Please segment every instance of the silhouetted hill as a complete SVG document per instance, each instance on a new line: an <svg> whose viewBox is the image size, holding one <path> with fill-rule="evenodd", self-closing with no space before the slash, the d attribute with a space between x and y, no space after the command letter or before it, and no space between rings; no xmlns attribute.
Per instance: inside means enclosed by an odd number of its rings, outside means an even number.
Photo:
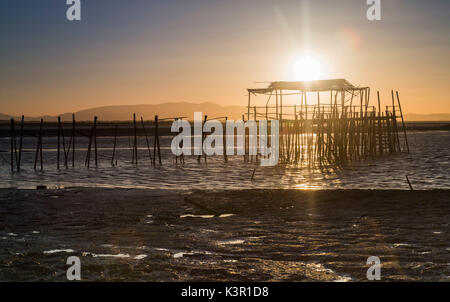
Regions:
<svg viewBox="0 0 450 302"><path fill-rule="evenodd" d="M134 105L110 106L97 107L80 111L74 113L77 121L92 121L96 115L100 121L119 121L132 120L134 112L138 120L142 117L146 120L153 119L156 114L160 119L176 117L183 117L186 119L193 120L194 112L201 112L208 115L208 118L213 118L226 116L230 119L241 120L242 114L246 112L246 108L242 106L223 106L212 103L192 103L181 102L177 103L150 104ZM72 113L65 113L60 115L63 121L68 121L72 120ZM0 120L8 120L12 118L19 119L21 118L7 115L0 114ZM44 116L44 121L56 121L58 116ZM38 121L42 117L25 117L25 121Z"/></svg>
<svg viewBox="0 0 450 302"><path fill-rule="evenodd" d="M405 115L405 120L410 121L450 121L450 114L417 114L411 113Z"/></svg>
<svg viewBox="0 0 450 302"><path fill-rule="evenodd" d="M176 103L149 104L135 105L128 105L112 106L96 107L75 112L76 121L92 121L94 116L98 116L100 121L122 121L131 120L134 112L139 120L141 116L146 120L152 120L156 114L159 118L178 117L183 117L192 121L194 112L201 112L208 115L209 118L213 118L227 116L229 119L240 120L242 116L247 110L245 106L223 106L216 104L207 102L203 103L194 103L180 102ZM450 121L450 114L417 114L411 113L405 115L405 121ZM12 118L19 120L21 117L6 115L0 113L0 120L9 120ZM70 121L72 118L72 113L65 113L60 115L63 121ZM51 122L57 120L57 116L43 116L44 121ZM41 117L25 117L25 121L39 121Z"/></svg>

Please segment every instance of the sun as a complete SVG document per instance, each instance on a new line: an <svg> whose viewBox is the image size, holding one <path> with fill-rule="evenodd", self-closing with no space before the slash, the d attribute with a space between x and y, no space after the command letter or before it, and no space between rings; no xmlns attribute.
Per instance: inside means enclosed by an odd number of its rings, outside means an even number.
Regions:
<svg viewBox="0 0 450 302"><path fill-rule="evenodd" d="M296 58L293 62L291 66L291 78L295 81L308 81L319 80L322 76L323 72L323 68L321 62L317 59L310 55L301 56Z"/></svg>

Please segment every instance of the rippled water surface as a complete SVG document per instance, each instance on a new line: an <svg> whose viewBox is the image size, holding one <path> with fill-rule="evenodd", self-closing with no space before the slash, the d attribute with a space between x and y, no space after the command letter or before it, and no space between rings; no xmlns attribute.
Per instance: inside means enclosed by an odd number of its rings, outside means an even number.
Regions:
<svg viewBox="0 0 450 302"><path fill-rule="evenodd" d="M0 138L0 187L34 188L38 185L45 185L49 187L63 187L84 186L175 189L230 189L251 188L348 189L352 188L369 189L409 189L406 179L407 174L415 189L425 189L450 188L450 131L429 131L427 132L410 132L408 135L411 152L381 157L371 160L356 162L351 166L343 169L316 169L305 167L263 167L250 163L245 163L241 156L229 156L229 162L225 164L221 156L207 157L207 162L198 163L196 157L188 157L184 165L177 164L169 148L171 137L164 137L161 142L163 162L161 166L151 167L148 157L148 151L145 138L139 139L139 166L130 165L132 153L130 149L132 137L118 137L116 154L117 166L111 167L113 137L98 137L98 168L95 167L92 152L90 169L84 167L88 143L86 138L77 138L75 168L72 168L72 160L70 155L67 169L62 163L59 171L56 167L56 137L45 138L43 144L44 171L33 171L35 152L36 138L24 138L22 160L22 172L11 173L9 164L10 158L10 138ZM257 171L251 181L254 167ZM64 157L61 152L62 162Z"/></svg>

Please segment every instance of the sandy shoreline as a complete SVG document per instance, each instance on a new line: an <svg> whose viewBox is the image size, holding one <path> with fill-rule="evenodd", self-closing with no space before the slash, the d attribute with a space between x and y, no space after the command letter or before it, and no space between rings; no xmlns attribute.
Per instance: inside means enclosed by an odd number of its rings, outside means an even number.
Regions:
<svg viewBox="0 0 450 302"><path fill-rule="evenodd" d="M87 281L336 281L366 281L366 261L369 256L379 256L382 262L382 280L388 281L399 280L450 281L449 229L450 217L450 190L415 191L377 190L335 190L319 191L273 190L196 191L78 188L69 188L61 190L30 190L0 189L0 281L66 281L66 259L70 256L79 256L82 264L82 280Z"/></svg>

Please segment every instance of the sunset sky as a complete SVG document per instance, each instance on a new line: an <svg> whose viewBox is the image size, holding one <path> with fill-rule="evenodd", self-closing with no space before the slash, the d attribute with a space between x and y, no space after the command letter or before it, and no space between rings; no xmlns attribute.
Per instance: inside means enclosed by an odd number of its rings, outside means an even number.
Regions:
<svg viewBox="0 0 450 302"><path fill-rule="evenodd" d="M366 18L367 0L207 0L159 1L137 0L82 0L82 20L78 22L67 22L65 0L28 1L24 0L1 0L0 7L0 113L33 116L65 113L98 106L172 102L213 102L224 105L246 105L246 87L266 86L265 81L292 80L290 70L295 59L307 53L312 55L320 61L323 68L322 78L344 78L356 85L370 86L373 91L380 90L384 103L389 103L391 89L399 90L406 113L450 113L450 1L382 0L382 20L369 22Z"/></svg>

